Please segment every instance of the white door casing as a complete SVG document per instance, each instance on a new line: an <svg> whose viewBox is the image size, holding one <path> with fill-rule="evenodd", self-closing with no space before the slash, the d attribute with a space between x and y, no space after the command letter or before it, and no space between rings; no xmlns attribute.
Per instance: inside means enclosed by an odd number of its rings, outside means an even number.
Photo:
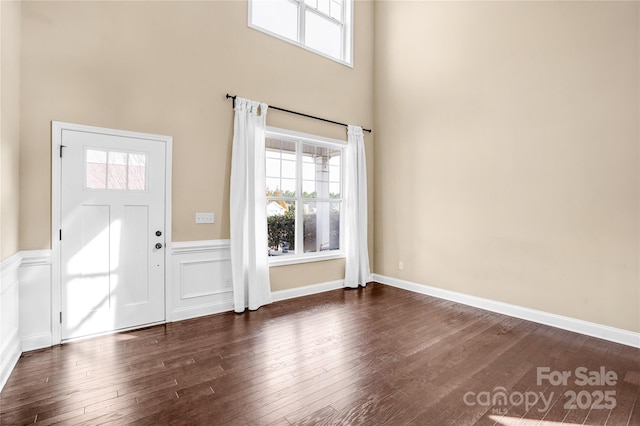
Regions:
<svg viewBox="0 0 640 426"><path fill-rule="evenodd" d="M85 336L157 323L169 320L167 271L170 236L171 137L167 137L57 122L52 123L52 183L52 226L53 272L52 305L53 343Z"/></svg>

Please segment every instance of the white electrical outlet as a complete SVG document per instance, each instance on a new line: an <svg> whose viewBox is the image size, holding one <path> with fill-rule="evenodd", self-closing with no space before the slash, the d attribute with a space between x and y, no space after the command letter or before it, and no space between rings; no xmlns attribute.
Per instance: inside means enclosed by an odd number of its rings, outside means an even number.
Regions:
<svg viewBox="0 0 640 426"><path fill-rule="evenodd" d="M196 224L209 224L214 223L214 213L196 213L195 216L195 220Z"/></svg>
<svg viewBox="0 0 640 426"><path fill-rule="evenodd" d="M404 263L403 261L399 261L398 264L398 268L399 270L403 270L404 268Z"/></svg>

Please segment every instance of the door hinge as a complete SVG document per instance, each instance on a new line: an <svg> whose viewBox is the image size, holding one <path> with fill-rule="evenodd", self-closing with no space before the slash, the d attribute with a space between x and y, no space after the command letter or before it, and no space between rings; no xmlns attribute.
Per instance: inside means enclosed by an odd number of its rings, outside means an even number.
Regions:
<svg viewBox="0 0 640 426"><path fill-rule="evenodd" d="M63 156L63 148L67 146L64 145L60 145L60 152L59 154L61 159Z"/></svg>
<svg viewBox="0 0 640 426"><path fill-rule="evenodd" d="M62 236L62 231L60 228L59 233L59 239L61 242Z"/></svg>
<svg viewBox="0 0 640 426"><path fill-rule="evenodd" d="M62 312L59 312L59 321L61 325L62 323Z"/></svg>

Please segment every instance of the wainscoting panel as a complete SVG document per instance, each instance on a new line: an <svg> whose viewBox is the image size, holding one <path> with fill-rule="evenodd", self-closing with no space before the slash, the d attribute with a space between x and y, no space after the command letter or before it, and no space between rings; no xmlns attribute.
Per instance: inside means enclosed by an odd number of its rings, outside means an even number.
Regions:
<svg viewBox="0 0 640 426"><path fill-rule="evenodd" d="M231 277L230 249L228 240L207 240L209 241L182 242L172 243L172 287L170 295L171 299L170 304L171 310L166 321L175 321L232 310L233 306L233 297Z"/></svg>
<svg viewBox="0 0 640 426"><path fill-rule="evenodd" d="M2 389L21 354L19 326L19 289L18 270L21 260L21 255L18 253L0 262L0 390Z"/></svg>
<svg viewBox="0 0 640 426"><path fill-rule="evenodd" d="M47 347L53 345L52 334L52 313L51 308L52 304L51 283L51 250L46 250L22 251L22 262L19 270L20 292L20 334L23 352Z"/></svg>

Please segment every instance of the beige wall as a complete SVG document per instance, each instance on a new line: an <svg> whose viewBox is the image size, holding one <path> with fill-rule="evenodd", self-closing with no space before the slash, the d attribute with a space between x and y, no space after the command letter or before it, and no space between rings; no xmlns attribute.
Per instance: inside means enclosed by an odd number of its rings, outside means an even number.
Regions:
<svg viewBox="0 0 640 426"><path fill-rule="evenodd" d="M640 44L639 2L382 2L376 4L375 115L376 136L375 159L375 272L385 275L638 332L640 328L639 225L639 190ZM404 261L404 270L398 270L398 261Z"/></svg>
<svg viewBox="0 0 640 426"><path fill-rule="evenodd" d="M230 101L223 99L226 92L280 106L342 121L370 126L373 121L373 3L357 2L355 9L355 67L347 67L247 27L247 2L205 2L28 2L23 5L21 210L23 214L20 230L21 246L23 250L50 248L50 122L55 120L173 136L173 241L185 241L229 238L229 183L233 114ZM266 121L270 125L346 140L346 129L271 110ZM293 279L300 285L331 280L343 269L343 262L334 261L326 274L312 275L305 272L306 268L292 266L289 274L275 274L273 286L278 289L280 275L285 289ZM194 212L215 212L216 224L195 225ZM368 136L367 143L370 147L374 138Z"/></svg>
<svg viewBox="0 0 640 426"><path fill-rule="evenodd" d="M10 257L18 251L19 195L19 158L20 124L20 45L21 2L13 1L0 1L0 8L0 115L0 261Z"/></svg>

